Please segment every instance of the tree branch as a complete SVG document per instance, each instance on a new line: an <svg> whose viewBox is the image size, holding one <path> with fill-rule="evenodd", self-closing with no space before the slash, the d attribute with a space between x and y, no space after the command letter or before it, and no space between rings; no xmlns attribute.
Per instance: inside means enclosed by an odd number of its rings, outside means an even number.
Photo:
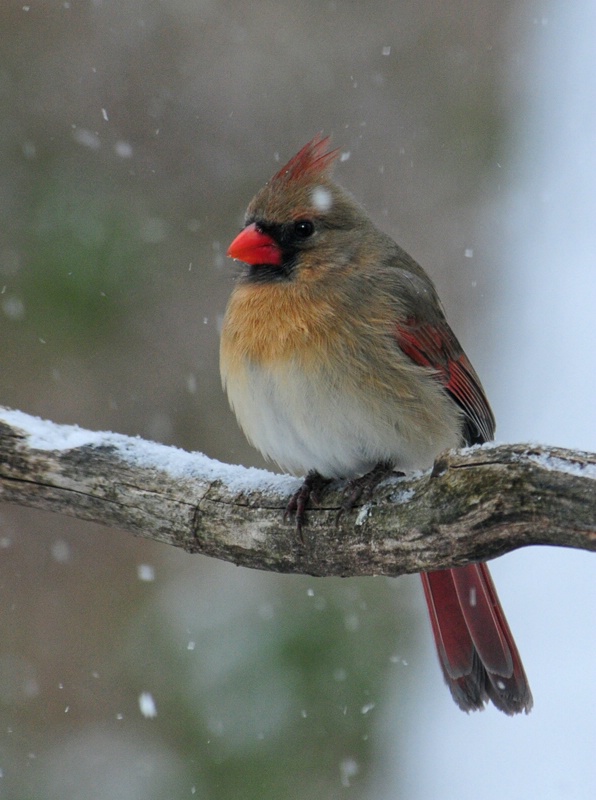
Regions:
<svg viewBox="0 0 596 800"><path fill-rule="evenodd" d="M378 487L371 502L336 521L341 501L341 483L327 491L320 506L310 511L302 542L291 525L282 516L290 494L300 485L295 479L259 470L225 465L198 454L113 433L99 433L40 420L23 413L0 408L0 500L52 511L117 527L148 538L252 568L317 575L395 575L443 568L491 558L529 544L548 544L596 551L596 454L527 445L488 445L444 454L431 472L386 481Z"/></svg>

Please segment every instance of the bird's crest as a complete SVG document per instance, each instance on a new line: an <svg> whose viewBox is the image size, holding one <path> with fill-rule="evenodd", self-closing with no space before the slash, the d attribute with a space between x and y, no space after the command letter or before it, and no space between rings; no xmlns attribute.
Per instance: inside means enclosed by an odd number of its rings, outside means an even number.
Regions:
<svg viewBox="0 0 596 800"><path fill-rule="evenodd" d="M298 181L305 178L319 178L327 175L339 154L339 149L329 150L330 137L319 133L297 153L272 177L271 182L286 181Z"/></svg>

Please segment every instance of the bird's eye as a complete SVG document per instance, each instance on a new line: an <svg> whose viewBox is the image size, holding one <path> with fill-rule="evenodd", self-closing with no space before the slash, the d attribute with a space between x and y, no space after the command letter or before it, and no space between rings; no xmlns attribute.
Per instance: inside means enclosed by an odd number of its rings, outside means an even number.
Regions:
<svg viewBox="0 0 596 800"><path fill-rule="evenodd" d="M309 238L314 232L315 228L314 224L311 220L305 219L295 221L293 228L294 233L298 238L303 239Z"/></svg>

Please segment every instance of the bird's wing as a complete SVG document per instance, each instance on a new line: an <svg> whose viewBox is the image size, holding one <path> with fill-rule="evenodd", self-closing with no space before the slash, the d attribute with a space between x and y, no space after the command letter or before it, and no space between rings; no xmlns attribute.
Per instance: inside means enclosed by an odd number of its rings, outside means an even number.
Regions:
<svg viewBox="0 0 596 800"><path fill-rule="evenodd" d="M463 434L466 444L475 444L493 439L495 429L495 420L479 379L475 371L450 327L445 320L439 317L430 322L426 322L410 317L396 326L395 335L399 348L416 364L433 369L445 390L464 412L466 422Z"/></svg>

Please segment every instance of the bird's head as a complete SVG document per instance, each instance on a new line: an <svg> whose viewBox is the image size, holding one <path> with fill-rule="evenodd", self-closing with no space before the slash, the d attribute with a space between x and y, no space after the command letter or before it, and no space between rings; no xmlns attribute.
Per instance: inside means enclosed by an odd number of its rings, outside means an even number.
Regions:
<svg viewBox="0 0 596 800"><path fill-rule="evenodd" d="M360 206L348 193L332 180L331 171L340 151L329 149L329 137L317 135L283 166L254 197L247 208L244 228L231 244L227 252L229 256L248 265L242 277L248 281L261 282L314 280L341 266L354 252L364 230L371 224Z"/></svg>

